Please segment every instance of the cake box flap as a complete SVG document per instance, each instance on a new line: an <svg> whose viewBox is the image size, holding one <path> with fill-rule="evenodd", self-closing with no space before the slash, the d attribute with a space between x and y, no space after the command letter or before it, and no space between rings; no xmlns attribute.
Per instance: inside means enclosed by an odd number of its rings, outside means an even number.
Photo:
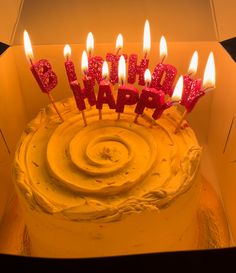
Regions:
<svg viewBox="0 0 236 273"><path fill-rule="evenodd" d="M22 0L12 0L10 1L1 1L0 18L0 26L1 24L0 33L0 43L5 43L3 44L11 45L14 39L15 29L16 31L18 21L20 17L21 11L22 6L24 1Z"/></svg>
<svg viewBox="0 0 236 273"><path fill-rule="evenodd" d="M216 40L214 17L212 15L212 9L209 1L195 1L183 0L175 1L171 0L163 1L157 1L153 0L145 1L142 0L132 1L121 0L117 1L92 1L72 0L68 1L64 0L60 1L35 1L25 0L23 6L14 41L14 44L22 44L22 32L27 29L32 39L33 45L52 44L85 44L86 36L90 30L94 35L96 44L103 43L114 43L118 33L122 33L124 39L124 43L142 42L143 26L146 19L150 21L152 36L152 42L159 42L161 35L166 35L167 40L171 42L186 41L212 41Z"/></svg>
<svg viewBox="0 0 236 273"><path fill-rule="evenodd" d="M227 40L232 38L236 36L235 21L235 16L236 4L235 0L228 0L227 3L221 0L211 0L213 16L214 19L216 31L217 39L220 41Z"/></svg>

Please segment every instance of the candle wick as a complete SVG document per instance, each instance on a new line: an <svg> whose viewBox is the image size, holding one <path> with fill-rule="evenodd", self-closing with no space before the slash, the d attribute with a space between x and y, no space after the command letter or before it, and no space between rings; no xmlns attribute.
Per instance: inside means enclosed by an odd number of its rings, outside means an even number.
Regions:
<svg viewBox="0 0 236 273"><path fill-rule="evenodd" d="M189 72L188 74L189 78L193 73L194 72Z"/></svg>
<svg viewBox="0 0 236 273"><path fill-rule="evenodd" d="M145 51L144 58L145 60L147 57L147 53L148 55L147 51Z"/></svg>
<svg viewBox="0 0 236 273"><path fill-rule="evenodd" d="M204 92L205 93L209 91L215 87L213 86L209 86L211 87L207 87L201 90Z"/></svg>
<svg viewBox="0 0 236 273"><path fill-rule="evenodd" d="M116 54L117 56L121 48L119 47L116 52Z"/></svg>
<svg viewBox="0 0 236 273"><path fill-rule="evenodd" d="M87 74L87 70L85 68L83 71L86 78L86 80L88 75Z"/></svg>
<svg viewBox="0 0 236 273"><path fill-rule="evenodd" d="M164 61L165 59L165 57L164 55L161 61L161 65Z"/></svg>
<svg viewBox="0 0 236 273"><path fill-rule="evenodd" d="M31 58L29 58L30 64L33 65L33 62Z"/></svg>

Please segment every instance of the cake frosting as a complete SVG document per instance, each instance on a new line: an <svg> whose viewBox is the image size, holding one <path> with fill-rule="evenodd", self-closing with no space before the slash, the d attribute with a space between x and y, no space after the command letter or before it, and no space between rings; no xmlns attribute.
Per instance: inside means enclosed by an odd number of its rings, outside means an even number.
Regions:
<svg viewBox="0 0 236 273"><path fill-rule="evenodd" d="M35 119L29 123L22 136L16 153L13 171L17 189L25 215L25 219L32 245L32 255L41 256L66 257L83 257L126 254L190 248L196 239L193 224L197 209L199 188L200 184L196 178L201 152L201 148L198 143L193 130L188 126L175 135L174 130L181 116L175 106L167 109L159 120L153 122L150 109L138 119L138 123L134 123L134 111L133 106L128 106L117 121L117 113L103 106L101 121L98 117L98 112L94 107L85 111L88 126L84 126L81 114L77 110L73 98L56 103L65 121L61 123L51 106L42 109Z"/></svg>

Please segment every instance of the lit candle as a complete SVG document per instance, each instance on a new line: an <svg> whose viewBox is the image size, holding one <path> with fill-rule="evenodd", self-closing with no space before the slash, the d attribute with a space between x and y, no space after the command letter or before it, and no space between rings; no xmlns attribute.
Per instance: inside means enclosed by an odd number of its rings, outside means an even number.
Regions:
<svg viewBox="0 0 236 273"><path fill-rule="evenodd" d="M96 98L94 90L94 86L95 82L93 80L91 76L88 76L88 59L86 51L83 51L82 55L81 64L81 68L84 74L83 80L84 88L82 91L83 95L87 98L90 105L91 106L95 105L96 103Z"/></svg>
<svg viewBox="0 0 236 273"><path fill-rule="evenodd" d="M195 51L194 52L191 59L188 70L188 74L183 76L184 85L183 90L183 92L180 104L183 105L185 105L186 102L190 92L193 81L192 76L194 76L196 74L198 65L198 53L199 52Z"/></svg>
<svg viewBox="0 0 236 273"><path fill-rule="evenodd" d="M98 56L92 56L92 53L94 49L94 38L92 33L90 31L87 37L86 46L86 48L89 56L88 59L88 69L87 76L90 76L92 79L93 86L95 83L95 81L96 79L99 84L102 79L102 69L103 61L102 57Z"/></svg>
<svg viewBox="0 0 236 273"><path fill-rule="evenodd" d="M108 65L106 61L104 61L102 69L102 74L103 78L100 83L99 86L98 94L97 98L96 107L99 111L99 118L101 121L102 117L102 111L103 105L104 103L108 104L109 108L111 109L115 109L115 101L114 96L113 96L110 82L107 80L108 74Z"/></svg>
<svg viewBox="0 0 236 273"><path fill-rule="evenodd" d="M65 67L69 83L73 81L77 80L77 76L76 75L74 63L73 63L71 59L70 61L71 52L71 48L67 43L64 48L65 65Z"/></svg>
<svg viewBox="0 0 236 273"><path fill-rule="evenodd" d="M162 104L157 108L155 110L152 116L155 120L159 119L162 115L164 111L174 105L179 104L182 96L183 84L183 76L180 76L175 87L172 95L171 100L167 100L166 102Z"/></svg>
<svg viewBox="0 0 236 273"><path fill-rule="evenodd" d="M126 78L126 65L124 56L123 55L120 57L118 69L119 79L120 84L118 90L117 98L116 111L118 114L118 121L120 118L120 113L123 113L125 105L132 105L136 104L139 98L139 94L138 89L137 90L134 86L125 84Z"/></svg>
<svg viewBox="0 0 236 273"><path fill-rule="evenodd" d="M150 30L150 26L148 20L145 21L145 22L143 38L143 47L144 57L145 58L141 59L139 66L137 63L138 59L138 55L136 54L131 54L129 57L128 76L128 82L132 84L135 83L137 73L139 75L139 79L138 84L141 85L145 85L144 74L146 69L148 68L149 60L147 57L148 54L150 50L151 43Z"/></svg>
<svg viewBox="0 0 236 273"><path fill-rule="evenodd" d="M166 58L168 53L166 40L164 36L161 36L160 43L160 55L161 63L163 63L165 58Z"/></svg>
<svg viewBox="0 0 236 273"><path fill-rule="evenodd" d="M192 111L201 96L202 97L207 92L215 88L215 65L213 52L210 52L205 69L204 74L203 81L203 85L201 80L197 80L193 81L189 94L185 102L185 111L181 118L181 119L177 125L176 130L175 128L175 133L177 133L181 127L183 121L186 117L186 115Z"/></svg>
<svg viewBox="0 0 236 273"><path fill-rule="evenodd" d="M82 116L84 124L84 126L87 126L87 123L84 111L86 109L86 105L85 105L83 93L80 86L79 82L77 80L70 83L71 90L72 88L73 93L76 103L78 110L81 111Z"/></svg>
<svg viewBox="0 0 236 273"><path fill-rule="evenodd" d="M76 80L71 82L70 81L70 86L73 92L77 107L80 112L81 112L84 124L84 126L87 126L87 123L84 111L86 109L86 105L84 101L85 95L83 89L82 91L79 83L78 80ZM88 67L88 63L87 56L86 52L84 51L82 55L81 66L82 66L82 70L85 71L84 73L85 73L87 68L85 67ZM86 54L86 56L84 55Z"/></svg>
<svg viewBox="0 0 236 273"><path fill-rule="evenodd" d="M82 90L79 83L77 79L76 81L70 82L70 86L73 92L77 107L81 113L83 119L84 125L85 126L87 126L87 122L84 110L86 109L86 105L84 101L85 98L87 97L90 105L94 105L95 104L94 100L96 101L95 95L93 89L94 88L90 86L90 78L87 78L88 62L87 52L83 51L81 61L81 68L84 73L85 77L83 79L84 84L85 88L83 89Z"/></svg>
<svg viewBox="0 0 236 273"><path fill-rule="evenodd" d="M192 81L191 87L187 98L185 102L185 106L186 110L188 113L192 111L200 97L201 97L207 92L215 88L215 68L214 57L212 52L210 52L204 72L203 82L203 84L201 79L195 80Z"/></svg>
<svg viewBox="0 0 236 273"><path fill-rule="evenodd" d="M146 85L143 89L138 102L135 109L135 113L137 114L134 121L136 122L138 118L139 115L143 114L145 107L152 109L159 109L164 103L164 99L165 95L163 91L162 90L158 90L152 87L149 87L151 79L151 74L149 70L146 70L145 73L145 79ZM155 114L154 116L155 110L152 116L155 120Z"/></svg>
<svg viewBox="0 0 236 273"><path fill-rule="evenodd" d="M155 88L158 90L162 89L161 90L170 96L171 96L173 91L173 86L172 88L177 72L177 71L175 67L169 64L165 64L163 63L167 56L167 44L165 39L162 35L160 42L160 56L161 62L155 66L152 76L152 80L150 86Z"/></svg>
<svg viewBox="0 0 236 273"><path fill-rule="evenodd" d="M46 93L48 95L49 99L53 106L61 121L64 121L58 109L50 92L56 87L57 83L57 77L50 64L48 60L42 59L36 62L33 59L33 52L29 36L26 30L24 32L24 45L26 57L30 64L30 68L42 92Z"/></svg>
<svg viewBox="0 0 236 273"><path fill-rule="evenodd" d="M175 87L171 98L172 100L172 104L175 104L180 102L182 98L183 90L183 85L184 81L183 80L183 76L180 76L177 82Z"/></svg>
<svg viewBox="0 0 236 273"><path fill-rule="evenodd" d="M116 42L116 53L107 53L106 58L107 62L109 62L111 63L110 76L110 81L113 85L117 83L118 83L118 63L121 55L119 53L120 51L123 47L123 37L120 33L117 37ZM127 55L125 54L123 54L125 58L126 59L127 59Z"/></svg>
<svg viewBox="0 0 236 273"><path fill-rule="evenodd" d="M119 52L123 47L123 38L122 34L118 34L116 41L116 54L117 56Z"/></svg>
<svg viewBox="0 0 236 273"><path fill-rule="evenodd" d="M93 56L92 55L92 51L94 50L94 38L92 33L90 31L87 36L86 45L86 49L88 53L89 57Z"/></svg>
<svg viewBox="0 0 236 273"><path fill-rule="evenodd" d="M210 52L209 56L208 57L207 63L205 68L203 80L203 90L205 93L215 88L215 64L213 52Z"/></svg>

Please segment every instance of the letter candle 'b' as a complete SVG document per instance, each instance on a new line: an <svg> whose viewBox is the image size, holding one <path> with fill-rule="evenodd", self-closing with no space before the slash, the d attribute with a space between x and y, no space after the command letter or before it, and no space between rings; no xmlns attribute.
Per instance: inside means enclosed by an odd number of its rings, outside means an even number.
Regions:
<svg viewBox="0 0 236 273"><path fill-rule="evenodd" d="M53 70L50 64L47 59L42 59L36 62L33 61L33 52L29 36L26 30L24 32L24 45L26 57L31 65L30 68L42 92L47 94L49 98L49 99L62 122L64 121L58 109L55 104L54 100L50 92L56 87L57 83L57 77Z"/></svg>

